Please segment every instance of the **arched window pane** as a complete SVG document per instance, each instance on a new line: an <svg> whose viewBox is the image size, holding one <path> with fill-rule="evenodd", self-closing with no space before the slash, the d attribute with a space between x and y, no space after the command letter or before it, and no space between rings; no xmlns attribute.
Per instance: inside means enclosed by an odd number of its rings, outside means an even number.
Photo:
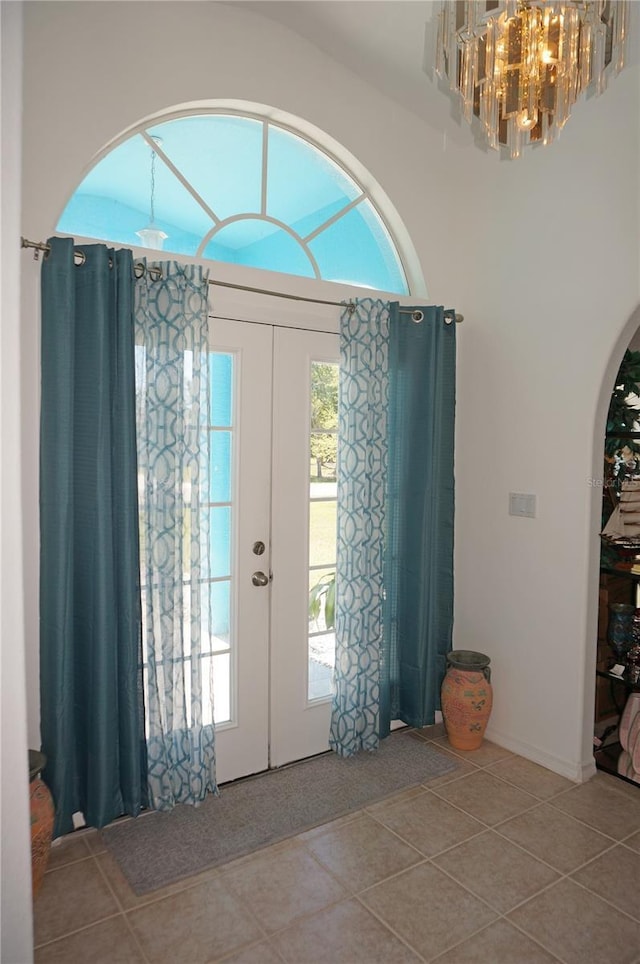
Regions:
<svg viewBox="0 0 640 964"><path fill-rule="evenodd" d="M106 154L85 177L60 216L56 229L67 234L141 247L164 248L165 253L182 254L307 277L349 283L400 294L409 293L401 260L389 233L363 188L336 161L302 136L266 119L214 111L175 118L142 127ZM163 242L158 240L157 231L167 235ZM157 234L143 234L151 225ZM153 181L153 222L150 214ZM156 138L155 153L148 138Z"/></svg>
<svg viewBox="0 0 640 964"><path fill-rule="evenodd" d="M303 238L312 232L362 193L359 187L326 155L295 134L280 128L271 126L269 130L267 172L267 214L289 225Z"/></svg>
<svg viewBox="0 0 640 964"><path fill-rule="evenodd" d="M66 207L57 225L58 229L64 232L137 246L143 243L136 233L149 225L151 194L151 148L139 133L116 147L99 162L83 180ZM154 193L155 227L168 235L165 247L172 252L195 255L202 238L212 227L212 220L157 155L154 167L155 188Z"/></svg>
<svg viewBox="0 0 640 964"><path fill-rule="evenodd" d="M405 294L409 293L404 273L395 248L385 227L371 203L366 199L310 241L309 246L323 278Z"/></svg>
<svg viewBox="0 0 640 964"><path fill-rule="evenodd" d="M158 135L163 139L162 150L220 221L241 212L259 214L261 210L263 122L248 118L224 115L206 116L180 118L148 129L150 135Z"/></svg>
<svg viewBox="0 0 640 964"><path fill-rule="evenodd" d="M311 262L301 245L283 229L267 221L255 217L232 222L219 230L207 245L203 253L205 258L307 277L316 277Z"/></svg>

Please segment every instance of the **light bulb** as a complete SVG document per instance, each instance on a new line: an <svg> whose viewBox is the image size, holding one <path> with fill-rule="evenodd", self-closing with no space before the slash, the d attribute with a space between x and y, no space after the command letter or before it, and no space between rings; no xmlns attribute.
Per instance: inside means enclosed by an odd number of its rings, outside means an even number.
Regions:
<svg viewBox="0 0 640 964"><path fill-rule="evenodd" d="M519 112L516 117L516 123L519 129L523 131L528 131L535 127L538 117L538 111L534 108L533 114L529 114L528 110L525 108Z"/></svg>

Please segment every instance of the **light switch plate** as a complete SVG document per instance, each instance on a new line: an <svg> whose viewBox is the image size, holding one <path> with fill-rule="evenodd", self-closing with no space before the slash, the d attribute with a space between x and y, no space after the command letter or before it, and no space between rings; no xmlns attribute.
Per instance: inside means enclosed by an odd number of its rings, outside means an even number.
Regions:
<svg viewBox="0 0 640 964"><path fill-rule="evenodd" d="M536 498L535 494L509 492L509 515L530 518L535 518L536 514Z"/></svg>

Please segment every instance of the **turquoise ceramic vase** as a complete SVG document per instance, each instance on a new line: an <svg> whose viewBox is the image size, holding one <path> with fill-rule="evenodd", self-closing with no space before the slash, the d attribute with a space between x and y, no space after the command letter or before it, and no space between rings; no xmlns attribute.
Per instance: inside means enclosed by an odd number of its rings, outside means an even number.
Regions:
<svg viewBox="0 0 640 964"><path fill-rule="evenodd" d="M609 604L609 617L607 633L607 638L618 662L624 662L627 653L632 643L633 620L635 609L634 605L619 603Z"/></svg>

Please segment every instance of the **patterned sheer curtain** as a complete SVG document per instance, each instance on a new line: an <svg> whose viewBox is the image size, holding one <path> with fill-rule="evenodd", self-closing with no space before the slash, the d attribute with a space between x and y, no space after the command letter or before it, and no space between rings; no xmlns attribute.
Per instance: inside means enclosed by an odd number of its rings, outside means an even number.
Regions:
<svg viewBox="0 0 640 964"><path fill-rule="evenodd" d="M375 749L379 743L380 665L383 624L383 568L387 465L387 435L389 304L378 300L365 299L357 303L354 310L346 309L341 316L339 415L337 568L336 591L336 671L329 744L339 755L348 756L362 749Z"/></svg>
<svg viewBox="0 0 640 964"><path fill-rule="evenodd" d="M146 265L145 273L137 280L135 293L138 478L140 511L144 678L150 806L166 810L178 803L199 803L208 792L216 792L212 665L210 653L209 535L209 384L208 275L198 266L166 262Z"/></svg>

